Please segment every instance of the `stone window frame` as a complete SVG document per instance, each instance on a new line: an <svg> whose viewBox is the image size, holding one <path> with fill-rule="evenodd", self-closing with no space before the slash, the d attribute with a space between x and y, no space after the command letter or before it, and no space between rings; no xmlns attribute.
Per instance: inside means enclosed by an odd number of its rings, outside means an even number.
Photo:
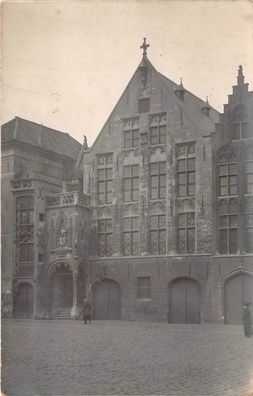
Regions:
<svg viewBox="0 0 253 396"><path fill-rule="evenodd" d="M231 119L232 119L232 139L235 140L239 140L247 138L250 138L250 125L248 121L247 111L244 105L241 104L237 106L236 107L233 111Z"/></svg>
<svg viewBox="0 0 253 396"><path fill-rule="evenodd" d="M113 234L113 222L112 218L98 218L97 221L97 227L98 233L97 231L98 241L98 256L101 257L111 257L113 253L113 242L112 238ZM102 251L100 243L100 237L102 238L104 247L104 254L102 254ZM111 222L111 225L109 229L108 228L108 222ZM111 241L108 241L108 237L111 238ZM99 226L102 225L102 228Z"/></svg>
<svg viewBox="0 0 253 396"><path fill-rule="evenodd" d="M155 214L150 214L149 220L150 224L149 230L150 246L150 254L153 255L165 255L166 253L166 236L167 232L166 221L166 213L153 213ZM154 241L154 236L155 234L156 246L157 248L155 252L152 249L152 241ZM165 233L164 244L164 246L162 246L162 242L161 235L163 233ZM157 226L155 227L152 223L152 219L153 219L156 218L156 222ZM164 221L159 222L162 217Z"/></svg>
<svg viewBox="0 0 253 396"><path fill-rule="evenodd" d="M234 161L233 162L219 163L217 164L218 168L218 194L220 197L229 196L237 196L238 192L238 163ZM225 169L221 172L221 168ZM220 193L223 191L224 189L224 193Z"/></svg>
<svg viewBox="0 0 253 396"><path fill-rule="evenodd" d="M123 202L127 203L132 202L138 202L139 200L139 168L140 170L139 164L129 164L123 166L123 177L122 182ZM126 196L128 192L129 196L129 200ZM130 172L126 173L129 169Z"/></svg>
<svg viewBox="0 0 253 396"><path fill-rule="evenodd" d="M138 113L140 114L145 113L149 113L150 111L150 97L141 97L140 99L139 97L138 108Z"/></svg>
<svg viewBox="0 0 253 396"><path fill-rule="evenodd" d="M195 211L183 211L177 213L177 250L179 254L194 254L195 252L196 232ZM184 231L184 237L183 239L184 249L180 249L180 232L181 232ZM193 237L192 241L190 238L190 232L192 232L193 236ZM184 221L180 220L180 218L185 220ZM193 222L190 221L193 219Z"/></svg>
<svg viewBox="0 0 253 396"><path fill-rule="evenodd" d="M137 278L137 282L136 293L137 299L146 300L150 300L151 298L151 277L149 276L138 276Z"/></svg>
<svg viewBox="0 0 253 396"><path fill-rule="evenodd" d="M244 216L244 248L247 253L253 253L253 197L248 197L246 202Z"/></svg>
<svg viewBox="0 0 253 396"><path fill-rule="evenodd" d="M140 231L139 224L139 216L137 215L132 215L128 214L130 215L124 215L123 218L123 255L126 256L138 256L139 254L140 243L139 242ZM129 252L130 253L126 254L126 236L130 237L129 238ZM135 248L135 238L137 242L138 240L138 245L136 251ZM127 224L128 221L128 226ZM137 225L134 224L136 223Z"/></svg>
<svg viewBox="0 0 253 396"><path fill-rule="evenodd" d="M239 221L239 217L238 202L237 198L231 198L229 199L222 199L219 201L218 214L218 249L219 253L224 255L231 254L236 254L238 250L238 243Z"/></svg>
<svg viewBox="0 0 253 396"><path fill-rule="evenodd" d="M150 200L162 200L166 198L166 161L153 161L155 162L150 162L149 167L149 172L150 196ZM164 180L164 182L161 181Z"/></svg>
<svg viewBox="0 0 253 396"><path fill-rule="evenodd" d="M188 197L195 197L196 187L196 142L187 142L183 143L176 143L176 173L177 197L181 198ZM186 164L183 166L181 165Z"/></svg>
<svg viewBox="0 0 253 396"><path fill-rule="evenodd" d="M101 154L97 155L97 205L111 204L112 202L112 193L113 171L113 154L111 153L107 153L105 154Z"/></svg>
<svg viewBox="0 0 253 396"><path fill-rule="evenodd" d="M123 119L123 149L125 150L135 148L133 149L139 148L140 144L139 120L139 117L132 117L134 118Z"/></svg>

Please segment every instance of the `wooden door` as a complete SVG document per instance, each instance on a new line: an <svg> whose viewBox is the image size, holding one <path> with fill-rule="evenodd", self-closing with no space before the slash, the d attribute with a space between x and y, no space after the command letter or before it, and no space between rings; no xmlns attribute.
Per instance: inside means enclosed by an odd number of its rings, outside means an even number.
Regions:
<svg viewBox="0 0 253 396"><path fill-rule="evenodd" d="M120 319L120 311L121 307L120 300L120 289L119 285L115 282L111 280L104 280L94 286L93 291L92 301L93 309L93 315L94 319L107 320Z"/></svg>
<svg viewBox="0 0 253 396"><path fill-rule="evenodd" d="M242 324L242 307L245 302L251 302L253 305L253 277L245 274L240 274L227 280L225 284L224 293L224 299L225 321L226 324Z"/></svg>
<svg viewBox="0 0 253 396"><path fill-rule="evenodd" d="M196 281L186 278L181 278L172 282L170 290L170 323L200 323L200 298L199 287Z"/></svg>
<svg viewBox="0 0 253 396"><path fill-rule="evenodd" d="M33 316L33 289L32 285L28 284L24 284L22 285L21 285L17 292L15 304L15 316L18 318L32 318Z"/></svg>

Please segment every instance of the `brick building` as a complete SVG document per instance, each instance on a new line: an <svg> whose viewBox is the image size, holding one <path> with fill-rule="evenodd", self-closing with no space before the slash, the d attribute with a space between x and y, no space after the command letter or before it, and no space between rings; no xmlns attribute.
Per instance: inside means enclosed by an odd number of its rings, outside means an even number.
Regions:
<svg viewBox="0 0 253 396"><path fill-rule="evenodd" d="M184 88L182 83L176 84L158 72L147 58L147 46L144 39L142 60L93 145L89 149L85 138L83 148L68 135L17 118L4 125L2 134L3 186L3 300L11 302L3 304L17 316L54 317L70 315L76 319L83 295L88 295L93 305L93 316L98 319L152 320L188 323L212 322L219 323L240 323L242 302L253 301L253 93L249 91L240 65L237 80L222 115ZM24 165L19 162L22 156Z"/></svg>

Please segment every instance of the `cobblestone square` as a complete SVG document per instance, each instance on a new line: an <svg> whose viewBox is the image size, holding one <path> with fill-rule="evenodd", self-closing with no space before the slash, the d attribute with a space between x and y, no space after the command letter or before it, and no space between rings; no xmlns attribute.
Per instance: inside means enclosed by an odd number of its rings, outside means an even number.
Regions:
<svg viewBox="0 0 253 396"><path fill-rule="evenodd" d="M56 321L3 320L2 325L2 392L9 396L51 395L182 395L249 396L253 390L253 338L244 338L242 326L200 325L170 325L166 323L150 322L98 321L85 326L82 321L54 320Z"/></svg>

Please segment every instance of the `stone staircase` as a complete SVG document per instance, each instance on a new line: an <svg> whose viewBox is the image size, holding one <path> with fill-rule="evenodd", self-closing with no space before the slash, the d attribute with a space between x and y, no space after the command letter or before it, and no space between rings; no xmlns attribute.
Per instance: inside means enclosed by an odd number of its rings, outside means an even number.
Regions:
<svg viewBox="0 0 253 396"><path fill-rule="evenodd" d="M60 307L51 314L51 319L71 319L71 307Z"/></svg>

